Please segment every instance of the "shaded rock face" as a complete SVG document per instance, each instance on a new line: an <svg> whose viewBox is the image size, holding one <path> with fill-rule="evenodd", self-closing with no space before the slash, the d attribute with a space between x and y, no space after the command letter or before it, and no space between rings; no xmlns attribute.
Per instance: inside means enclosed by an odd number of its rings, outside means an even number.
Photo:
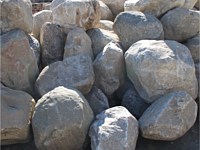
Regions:
<svg viewBox="0 0 200 150"><path fill-rule="evenodd" d="M133 12L123 12L118 15L115 19L113 26L113 29L117 35L118 35L124 49L126 50L134 43L138 41L143 39L156 40L163 39L164 36L163 29L162 25L158 19L153 16L148 14L144 14L140 12L135 11Z"/></svg>
<svg viewBox="0 0 200 150"><path fill-rule="evenodd" d="M65 1L59 4L55 7L52 10L52 22L61 26L61 27L68 28L80 27L84 29L85 30L89 29L95 26L99 21L101 16L100 11L100 6L98 1L94 0L72 0L68 1ZM66 14L70 14L71 15L66 15Z"/></svg>
<svg viewBox="0 0 200 150"><path fill-rule="evenodd" d="M0 19L1 33L2 33L18 28L23 30L28 33L30 33L32 30L33 17L32 16L32 6L30 0L2 0L4 1L0 1L0 5L1 11L0 15L1 21Z"/></svg>
<svg viewBox="0 0 200 150"><path fill-rule="evenodd" d="M29 44L29 40L25 33L21 30L13 30L1 36L1 82L6 86L13 89L26 91L27 92L33 94L33 85L37 77L38 73L38 68L36 58L34 53L31 49Z"/></svg>
<svg viewBox="0 0 200 150"><path fill-rule="evenodd" d="M154 101L158 98L167 93L179 90L187 91L192 97L194 100L197 96L198 89L197 84L197 80L195 74L194 61L193 63L192 57L188 48L181 44L175 41L165 41L159 40L161 41L149 40L142 40L134 44L133 44L125 54L126 68L129 79L131 80L140 96L150 103Z"/></svg>
<svg viewBox="0 0 200 150"><path fill-rule="evenodd" d="M81 149L86 138L87 133L90 125L93 119L93 113L86 99L82 95L81 93L75 90L67 89L63 87L58 87L46 94L37 102L35 111L33 115L32 124L35 141L36 145L39 150L46 149L50 150L61 149L70 149L68 150L77 149Z"/></svg>
<svg viewBox="0 0 200 150"><path fill-rule="evenodd" d="M135 150L136 143L138 135L138 123L136 119L129 113L127 109L121 106L117 106L106 110L96 116L96 119L90 128L89 135L91 138L91 144L92 150Z"/></svg>
<svg viewBox="0 0 200 150"><path fill-rule="evenodd" d="M52 90L58 86L71 87L75 88L79 90L84 94L88 93L91 89L94 81L94 74L93 69L92 62L91 58L87 55L78 55L76 56L72 56L67 58L62 61L58 61L50 65L45 67L41 72L37 80L35 85L37 90L41 96Z"/></svg>
<svg viewBox="0 0 200 150"><path fill-rule="evenodd" d="M200 21L200 13L199 11L189 10L185 8L177 8L168 12L161 18L161 22L163 26L165 39L170 40L175 40L181 42L182 42L196 35L200 30L199 25L198 25Z"/></svg>
<svg viewBox="0 0 200 150"><path fill-rule="evenodd" d="M142 116L139 121L140 127L142 134L142 136L149 139L160 140L165 140L167 141L174 140L182 136L194 125L197 115L197 105L196 103L190 95L185 92L181 91L177 92L175 92L167 94L156 101L146 110Z"/></svg>
<svg viewBox="0 0 200 150"><path fill-rule="evenodd" d="M196 4L195 5L195 9L196 7L199 11L200 5L200 0L197 0Z"/></svg>
<svg viewBox="0 0 200 150"><path fill-rule="evenodd" d="M95 76L95 85L101 89L106 95L110 95L114 93L120 86L123 83L124 79L124 67L125 69L124 62L123 51L119 45L119 44L113 42L109 42L105 47L102 53L99 54L93 63L94 70Z"/></svg>
<svg viewBox="0 0 200 150"><path fill-rule="evenodd" d="M1 84L1 145L7 145L26 142L31 139L30 138L30 122L34 108L35 102L33 98L28 94L22 91L14 90L8 88Z"/></svg>
<svg viewBox="0 0 200 150"><path fill-rule="evenodd" d="M43 67L57 61L61 61L63 59L64 47L64 35L60 26L57 25L49 22L47 22L42 26L40 36L40 40L42 51L42 63Z"/></svg>
<svg viewBox="0 0 200 150"><path fill-rule="evenodd" d="M104 2L100 1L99 0L100 6L101 16L101 20L111 20L111 22L114 18L113 14L106 4Z"/></svg>

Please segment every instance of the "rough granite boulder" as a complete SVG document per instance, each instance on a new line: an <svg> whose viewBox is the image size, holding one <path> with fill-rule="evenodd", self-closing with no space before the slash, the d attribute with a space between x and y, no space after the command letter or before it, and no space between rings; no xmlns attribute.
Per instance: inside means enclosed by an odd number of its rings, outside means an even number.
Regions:
<svg viewBox="0 0 200 150"><path fill-rule="evenodd" d="M17 29L18 28L23 30L28 33L30 33L32 30L33 19L32 14L32 5L30 0L1 0L0 3L1 12L0 13L0 22L1 34L5 32L9 31L13 29Z"/></svg>
<svg viewBox="0 0 200 150"><path fill-rule="evenodd" d="M99 1L100 5L101 16L101 20L108 20L113 21L114 17L111 11L105 3L101 1Z"/></svg>
<svg viewBox="0 0 200 150"><path fill-rule="evenodd" d="M30 121L32 117L32 114L34 110L35 102L33 98L28 94L22 91L14 90L8 88L1 84L1 139L1 145L7 145L26 142L31 139L30 138Z"/></svg>
<svg viewBox="0 0 200 150"><path fill-rule="evenodd" d="M37 90L41 96L52 90L58 86L71 87L75 88L79 90L84 94L86 94L91 90L94 80L94 75L91 57L87 55L76 55L78 56L73 56L66 58L62 61L58 61L47 66L42 70L39 76L36 81L35 85Z"/></svg>
<svg viewBox="0 0 200 150"><path fill-rule="evenodd" d="M110 42L104 48L103 52L98 55L93 63L94 70L95 76L95 85L101 89L106 95L111 95L119 88L122 83L123 85L124 78L125 66L124 62L123 51L118 43Z"/></svg>
<svg viewBox="0 0 200 150"><path fill-rule="evenodd" d="M181 42L183 42L188 39L191 38L197 34L200 30L199 26L200 18L200 13L199 11L189 10L185 8L177 8L168 12L161 18L161 22L163 26L164 34L165 39L170 40L175 40Z"/></svg>
<svg viewBox="0 0 200 150"><path fill-rule="evenodd" d="M159 40L161 41L149 40L142 40L134 44L133 44L125 54L126 68L129 79L131 80L140 96L148 102L150 103L154 101L164 95L170 92L182 90L188 92L194 100L197 96L198 91L197 80L195 74L195 69L193 60L189 50L187 47L175 41L171 41L165 40L167 41Z"/></svg>
<svg viewBox="0 0 200 150"><path fill-rule="evenodd" d="M34 136L36 146L40 150L48 149L49 150L65 150L63 149L71 150L75 150L82 149L82 147L86 138L89 127L93 119L93 113L86 99L82 95L81 93L75 90L69 89L62 87L58 87L46 94L40 99L38 100L34 114L33 113L32 125Z"/></svg>
<svg viewBox="0 0 200 150"><path fill-rule="evenodd" d="M0 37L1 39L1 64L0 68L1 72L1 82L6 86L13 89L26 91L27 92L31 94L33 94L33 86L37 77L39 73L38 70L37 61L34 52L31 50L28 37L27 36L22 30L13 30L9 32L8 32Z"/></svg>
<svg viewBox="0 0 200 150"><path fill-rule="evenodd" d="M143 14L142 12L134 11L132 12L123 12L118 15L115 19L113 27L113 29L117 35L118 35L124 49L126 50L134 43L140 40L147 39L157 40L162 39L164 38L164 34L162 25L159 20L155 17L151 15L147 14Z"/></svg>
<svg viewBox="0 0 200 150"><path fill-rule="evenodd" d="M89 133L89 135L91 138L91 144L92 150L135 150L137 140L139 131L138 130L138 123L134 116L131 115L129 111L125 108L121 106L117 106L106 110L96 116L96 118L95 122L91 125Z"/></svg>
<svg viewBox="0 0 200 150"><path fill-rule="evenodd" d="M105 29L103 30L113 31L112 26L113 28L113 22L108 20L100 20L100 22L94 27L96 28Z"/></svg>
<svg viewBox="0 0 200 150"><path fill-rule="evenodd" d="M150 106L147 109L139 120L140 129L142 133L142 136L149 139L171 141L176 139L182 136L194 125L197 115L197 105L196 103L190 95L185 92L181 91L177 92L175 92L167 94L156 101Z"/></svg>
<svg viewBox="0 0 200 150"><path fill-rule="evenodd" d="M92 28L98 23L101 17L100 10L100 5L98 1L96 0L68 0L61 3L52 9L52 22L61 26L61 27L68 28L80 27L84 29L85 30Z"/></svg>

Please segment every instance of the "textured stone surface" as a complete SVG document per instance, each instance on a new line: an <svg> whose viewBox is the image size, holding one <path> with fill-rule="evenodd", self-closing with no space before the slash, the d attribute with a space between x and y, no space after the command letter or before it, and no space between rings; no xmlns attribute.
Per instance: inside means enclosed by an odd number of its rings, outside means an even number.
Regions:
<svg viewBox="0 0 200 150"><path fill-rule="evenodd" d="M185 2L183 6L184 8L191 9L194 7L197 1L198 0L185 0Z"/></svg>
<svg viewBox="0 0 200 150"><path fill-rule="evenodd" d="M42 27L42 25L46 22L51 22L52 20L51 16L52 12L51 10L43 10L41 11L40 11L34 14L33 17L33 30L32 32L35 38L36 37L38 39L39 39L40 31Z"/></svg>
<svg viewBox="0 0 200 150"><path fill-rule="evenodd" d="M189 10L185 8L176 8L166 13L161 19L161 21L163 26L165 39L170 40L175 40L181 42L182 42L196 35L200 30L199 26L200 18L200 13L199 11Z"/></svg>
<svg viewBox="0 0 200 150"><path fill-rule="evenodd" d="M108 20L100 20L100 22L94 27L106 30L113 31L112 26L113 26L113 22Z"/></svg>
<svg viewBox="0 0 200 150"><path fill-rule="evenodd" d="M197 0L197 3L195 5L195 9L196 7L199 11L200 5L200 0Z"/></svg>
<svg viewBox="0 0 200 150"><path fill-rule="evenodd" d="M30 122L34 108L35 102L33 98L28 94L22 91L14 90L10 89L6 87L1 84L1 145L6 145L20 143L27 142L30 138Z"/></svg>
<svg viewBox="0 0 200 150"><path fill-rule="evenodd" d="M80 54L88 54L91 58L92 59L94 58L92 48L92 43L90 38L82 28L75 28L73 29L67 34L67 38L65 44L64 50L64 54L63 58Z"/></svg>
<svg viewBox="0 0 200 150"><path fill-rule="evenodd" d="M159 39L163 39L164 36L162 24L160 22L157 18L153 16L148 14L144 14L141 12L133 11L135 12L125 12L121 13L116 17L114 22L113 29L117 35L118 35L124 49L128 49L132 44L140 40L145 39L153 39L157 40Z"/></svg>
<svg viewBox="0 0 200 150"><path fill-rule="evenodd" d="M45 149L52 150L59 149L57 150L63 149L67 149L71 150L74 149L81 149L85 140L89 127L93 119L93 113L86 99L82 95L81 93L75 90L67 89L63 87L58 87L46 94L37 102L35 111L33 115L32 124L35 141L36 145L38 149Z"/></svg>
<svg viewBox="0 0 200 150"><path fill-rule="evenodd" d="M33 92L33 87L32 87L37 77L38 73L38 68L36 59L33 52L30 47L28 38L22 30L13 30L1 36L1 82L6 86L13 89L21 90L26 91L32 94Z"/></svg>
<svg viewBox="0 0 200 150"><path fill-rule="evenodd" d="M37 80L36 81L36 87L38 91L41 96L52 90L56 87L60 86L69 87L73 87L79 90L84 94L88 93L91 89L94 81L94 74L93 69L92 62L91 58L87 55L78 55L76 56L72 56L67 58L62 61L59 61L45 67L40 74Z"/></svg>
<svg viewBox="0 0 200 150"><path fill-rule="evenodd" d="M111 22L114 18L114 17L111 11L105 3L101 1L99 1L100 5L101 16L101 20L111 20Z"/></svg>
<svg viewBox="0 0 200 150"><path fill-rule="evenodd" d="M182 136L194 125L197 115L197 105L190 95L185 92L181 91L177 92L175 92L167 94L159 99L155 102L145 111L143 115L139 120L140 127L142 134L142 136L149 139L160 140L165 140L167 141L174 140Z"/></svg>
<svg viewBox="0 0 200 150"><path fill-rule="evenodd" d="M96 115L109 108L108 100L105 94L98 88L94 86L91 90L86 96L86 98L95 115Z"/></svg>
<svg viewBox="0 0 200 150"><path fill-rule="evenodd" d="M101 29L98 29L94 28L96 29L91 29L87 31L87 33L90 37L92 42L92 47L95 58L100 52L102 52L104 47L110 42L113 41L117 42L119 40L117 35L113 32Z"/></svg>
<svg viewBox="0 0 200 150"><path fill-rule="evenodd" d="M10 31L10 30L18 28L23 30L26 32L30 33L32 30L33 17L32 16L32 6L30 0L1 0L0 3L1 12L0 15L1 20L0 21L1 32L3 33L4 32Z"/></svg>
<svg viewBox="0 0 200 150"><path fill-rule="evenodd" d="M147 102L152 102L161 96L169 92L180 90L186 91L195 99L197 96L198 87L197 86L197 80L195 74L194 62L193 61L190 52L187 47L175 41L165 41L159 40L161 41L149 40L142 40L134 44L133 44L125 54L126 67L128 76L133 83L137 91L143 99L144 98Z"/></svg>
<svg viewBox="0 0 200 150"><path fill-rule="evenodd" d="M135 150L136 143L138 135L138 123L136 119L131 115L127 109L121 106L117 106L106 110L96 116L96 118L95 122L91 125L89 135L91 138L91 144L92 150Z"/></svg>
<svg viewBox="0 0 200 150"><path fill-rule="evenodd" d="M95 26L99 21L101 16L100 11L100 5L98 1L94 0L69 0L62 3L61 3L52 9L52 22L61 26L65 28L69 28L80 27L86 30L91 28Z"/></svg>
<svg viewBox="0 0 200 150"><path fill-rule="evenodd" d="M101 89L106 95L110 95L114 93L119 87L123 82L124 78L124 67L125 69L124 62L123 51L119 45L118 43L111 42L107 44L104 49L103 52L98 55L93 63L94 70L95 76L95 85Z"/></svg>
<svg viewBox="0 0 200 150"><path fill-rule="evenodd" d="M63 59L64 47L64 36L62 30L58 25L48 22L47 22L42 26L40 36L40 41L42 49L42 65L45 66L57 61L61 61Z"/></svg>

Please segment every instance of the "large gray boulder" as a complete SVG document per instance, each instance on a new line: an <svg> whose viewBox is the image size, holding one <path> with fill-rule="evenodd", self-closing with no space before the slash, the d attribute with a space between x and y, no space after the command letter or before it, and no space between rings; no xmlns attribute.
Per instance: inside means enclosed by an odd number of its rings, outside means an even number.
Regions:
<svg viewBox="0 0 200 150"><path fill-rule="evenodd" d="M95 26L99 21L101 17L100 10L100 5L98 1L96 0L69 0L62 2L52 9L52 22L61 26L61 27L68 28L80 27L84 29L85 30L89 29Z"/></svg>
<svg viewBox="0 0 200 150"><path fill-rule="evenodd" d="M140 40L145 39L153 39L157 40L165 38L164 37L163 29L162 25L159 20L155 17L151 15L147 14L143 14L142 12L134 11L132 12L123 12L118 15L115 19L113 27L113 29L117 35L118 35L124 49L126 50L134 43Z"/></svg>
<svg viewBox="0 0 200 150"><path fill-rule="evenodd" d="M93 119L93 113L87 101L80 92L62 87L58 87L46 94L40 99L38 100L34 114L33 113L32 125L34 136L36 146L40 150L48 149L49 150L57 150L55 149L62 150L66 149L69 150L75 150L82 149L83 144L86 138L89 127Z"/></svg>
<svg viewBox="0 0 200 150"><path fill-rule="evenodd" d="M101 89L106 95L112 95L120 86L123 83L124 79L125 66L124 63L123 51L118 43L111 42L107 44L104 49L103 52L98 55L93 63L94 70L95 76L95 85Z"/></svg>
<svg viewBox="0 0 200 150"><path fill-rule="evenodd" d="M91 138L91 144L92 150L135 150L136 144L137 139L139 131L138 130L138 123L136 119L131 115L127 109L121 106L117 106L106 110L96 116L96 118L95 122L91 125L89 133L89 135Z"/></svg>
<svg viewBox="0 0 200 150"><path fill-rule="evenodd" d="M32 5L30 0L1 0L0 3L1 12L0 13L0 23L1 33L2 33L18 28L23 30L28 33L30 33L32 30L33 19L32 14Z"/></svg>
<svg viewBox="0 0 200 150"><path fill-rule="evenodd" d="M42 63L43 67L50 64L54 62L63 60L64 46L64 34L62 31L61 27L58 26L58 25L48 22L47 22L42 26L40 36L40 41L42 50L41 51L42 58Z"/></svg>
<svg viewBox="0 0 200 150"><path fill-rule="evenodd" d="M159 40L161 41L149 40L142 40L134 44L133 44L125 54L126 67L128 76L130 80L131 80L140 96L150 103L154 101L158 98L167 93L179 90L187 91L192 97L194 100L197 96L198 89L197 84L197 80L195 74L195 69L191 54L187 47L175 41L167 41Z"/></svg>
<svg viewBox="0 0 200 150"><path fill-rule="evenodd" d="M92 59L94 58L92 48L92 43L90 38L85 31L81 28L75 28L71 30L67 35L67 36L64 49L64 54L63 58L70 57L68 56L73 56L81 54L88 54L91 58Z"/></svg>
<svg viewBox="0 0 200 150"><path fill-rule="evenodd" d="M200 13L199 11L189 10L185 8L178 8L171 10L162 17L161 20L163 26L165 39L170 40L175 40L181 42L182 42L196 35L200 30L199 26L200 18Z"/></svg>
<svg viewBox="0 0 200 150"><path fill-rule="evenodd" d="M33 98L28 94L22 91L14 90L10 89L6 87L1 84L1 135L1 145L7 145L26 142L31 139L30 138L30 121L32 117L32 114L34 110L35 102Z"/></svg>
<svg viewBox="0 0 200 150"><path fill-rule="evenodd" d="M90 37L92 42L92 47L95 58L100 52L102 52L104 48L108 43L112 41L117 42L119 41L119 38L118 37L114 32L101 29L93 28L95 29L91 29L87 31L87 33Z"/></svg>
<svg viewBox="0 0 200 150"><path fill-rule="evenodd" d="M167 94L156 101L147 109L139 120L139 123L142 134L142 136L149 139L158 140L164 140L169 141L174 140L182 136L194 125L197 115L197 105L196 103L190 95L185 92L181 91L177 92L175 92Z"/></svg>
<svg viewBox="0 0 200 150"><path fill-rule="evenodd" d="M79 90L84 94L88 93L91 89L94 81L94 75L92 63L90 56L81 54L83 55L72 56L67 58L62 61L58 61L47 66L42 70L39 76L36 81L35 85L37 90L41 96L52 90L58 86L71 87L75 88Z"/></svg>
<svg viewBox="0 0 200 150"><path fill-rule="evenodd" d="M101 20L111 20L111 22L114 18L114 17L111 11L105 3L101 1L99 1L100 5L101 16Z"/></svg>
<svg viewBox="0 0 200 150"><path fill-rule="evenodd" d="M26 91L27 92L33 94L33 86L38 74L39 74L38 69L36 58L34 52L31 50L28 37L26 35L22 30L13 30L1 36L1 82L6 86L13 89Z"/></svg>

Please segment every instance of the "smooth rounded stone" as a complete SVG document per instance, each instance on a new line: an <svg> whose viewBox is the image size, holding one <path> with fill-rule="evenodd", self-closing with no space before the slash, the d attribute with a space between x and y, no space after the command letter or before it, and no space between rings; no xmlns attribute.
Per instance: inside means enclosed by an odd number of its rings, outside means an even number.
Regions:
<svg viewBox="0 0 200 150"><path fill-rule="evenodd" d="M33 17L32 16L32 5L30 0L1 0L0 3L1 12L0 13L0 22L1 34L5 32L9 31L13 29L17 29L18 28L23 30L28 33L30 33L32 30Z"/></svg>
<svg viewBox="0 0 200 150"><path fill-rule="evenodd" d="M112 41L117 42L119 41L119 39L117 35L113 32L101 29L95 28L93 29L91 29L87 31L87 33L90 37L92 42L92 47L95 58L100 52L102 52L104 48L108 43Z"/></svg>
<svg viewBox="0 0 200 150"><path fill-rule="evenodd" d="M87 100L95 115L95 116L105 110L109 108L108 98L106 96L100 89L94 86L93 87L91 90L85 97Z"/></svg>
<svg viewBox="0 0 200 150"><path fill-rule="evenodd" d="M48 149L49 150L75 150L82 149L82 147L86 138L89 127L92 122L93 118L94 118L93 113L87 101L79 91L75 90L69 89L62 87L58 87L44 95L41 99L38 100L34 114L33 113L32 125L34 136L36 147L40 150Z"/></svg>
<svg viewBox="0 0 200 150"><path fill-rule="evenodd" d="M137 118L137 119L141 117L145 110L148 108L149 104L145 102L145 100L141 98L135 89L136 88L132 88L128 90L127 90L123 97L121 105L128 109L131 114Z"/></svg>
<svg viewBox="0 0 200 150"><path fill-rule="evenodd" d="M195 5L195 9L196 7L199 11L200 5L200 0L197 0L196 4Z"/></svg>
<svg viewBox="0 0 200 150"><path fill-rule="evenodd" d="M124 10L127 11L140 11L144 13L148 13L157 17L159 17L164 14L168 11L173 9L177 7L181 7L185 4L185 0L126 0L124 4Z"/></svg>
<svg viewBox="0 0 200 150"><path fill-rule="evenodd" d="M125 108L121 106L117 106L106 110L96 116L96 118L95 122L91 125L89 133L89 135L91 138L91 144L92 150L135 150L137 140L139 131L138 130L138 123L134 116L131 115L129 111Z"/></svg>
<svg viewBox="0 0 200 150"><path fill-rule="evenodd" d="M200 61L200 34L197 34L196 36L192 38L187 40L187 41L183 44L187 46L191 53L193 59L195 63L199 63Z"/></svg>
<svg viewBox="0 0 200 150"><path fill-rule="evenodd" d="M200 13L199 11L189 10L185 8L177 8L175 9L174 9L165 14L160 20L163 26L164 34L165 39L170 40L175 40L181 42L183 42L188 39L191 38L197 34L200 30L199 26L200 18Z"/></svg>
<svg viewBox="0 0 200 150"><path fill-rule="evenodd" d="M40 34L40 40L42 51L41 50L42 58L42 64L44 67L48 65L57 61L59 61L63 60L64 46L64 34L62 31L61 27L55 24L48 22L47 22L42 26Z"/></svg>
<svg viewBox="0 0 200 150"><path fill-rule="evenodd" d="M150 103L154 101L167 93L175 91L182 90L187 92L195 99L197 96L198 87L197 84L197 80L195 74L194 62L193 61L189 49L185 46L175 41L163 40L158 41L154 40L142 40L134 44L133 44L125 54L126 68L129 79L131 80L140 96L148 102Z"/></svg>
<svg viewBox="0 0 200 150"><path fill-rule="evenodd" d="M118 43L111 42L107 44L104 49L103 52L98 55L93 63L94 70L95 76L95 85L101 89L106 95L110 95L114 93L120 86L122 83L123 85L124 77L125 66L124 62L123 51Z"/></svg>
<svg viewBox="0 0 200 150"><path fill-rule="evenodd" d="M58 61L47 66L42 70L38 78L37 78L35 86L41 96L52 90L58 86L71 87L75 88L79 90L84 94L86 94L91 90L94 80L94 75L92 63L90 56L81 54L83 55L72 56L66 58L62 61Z"/></svg>
<svg viewBox="0 0 200 150"><path fill-rule="evenodd" d="M94 27L96 28L105 29L103 30L113 31L112 26L113 26L113 22L108 20L100 20L100 22Z"/></svg>
<svg viewBox="0 0 200 150"><path fill-rule="evenodd" d="M182 136L194 125L197 115L197 105L196 103L190 95L185 92L181 91L177 92L175 92L169 93L162 97L156 101L150 106L147 109L139 120L139 124L142 135L145 138L156 140L161 140L170 141L175 140Z"/></svg>
<svg viewBox="0 0 200 150"><path fill-rule="evenodd" d="M1 135L1 145L7 145L26 142L31 139L30 138L30 121L32 117L32 114L34 110L35 102L33 98L28 94L22 91L14 90L8 88L1 84Z"/></svg>
<svg viewBox="0 0 200 150"><path fill-rule="evenodd" d="M109 7L112 12L114 16L117 16L119 13L124 11L124 2L127 0L100 0L103 2Z"/></svg>
<svg viewBox="0 0 200 150"><path fill-rule="evenodd" d="M40 31L42 27L42 25L46 22L51 22L52 20L52 16L51 18L52 12L51 10L43 10L41 11L40 11L34 14L33 17L33 31L32 31L34 38L35 36L38 40L39 39Z"/></svg>
<svg viewBox="0 0 200 150"><path fill-rule="evenodd" d="M68 0L61 3L58 5L53 9L52 10L52 22L61 26L61 27L68 28L80 27L84 29L85 30L92 28L98 23L101 17L100 10L100 5L98 1L96 0Z"/></svg>
<svg viewBox="0 0 200 150"><path fill-rule="evenodd" d="M114 18L114 17L111 11L105 3L101 1L99 1L100 5L101 16L101 20L111 20L111 22Z"/></svg>
<svg viewBox="0 0 200 150"><path fill-rule="evenodd" d="M153 40L157 40L162 39L164 38L164 34L162 25L159 20L155 17L151 15L147 14L143 14L142 12L133 11L135 12L123 12L118 15L115 19L113 27L113 29L117 35L118 35L124 49L126 50L134 43L140 40L146 39Z"/></svg>
<svg viewBox="0 0 200 150"><path fill-rule="evenodd" d="M85 31L81 28L76 28L72 29L67 35L67 38L65 44L64 50L64 54L63 58L80 54L87 54L92 58L90 59L94 59L92 48L92 43L90 38Z"/></svg>
<svg viewBox="0 0 200 150"><path fill-rule="evenodd" d="M183 6L184 8L191 9L194 7L197 1L198 0L185 0L185 2Z"/></svg>
<svg viewBox="0 0 200 150"><path fill-rule="evenodd" d="M11 31L6 33L1 36L1 64L0 68L1 72L1 82L6 86L13 89L25 91L31 94L33 94L33 86L37 77L39 73L38 69L37 62L34 52L31 49L29 44L29 40L25 33L21 30L13 30Z"/></svg>

